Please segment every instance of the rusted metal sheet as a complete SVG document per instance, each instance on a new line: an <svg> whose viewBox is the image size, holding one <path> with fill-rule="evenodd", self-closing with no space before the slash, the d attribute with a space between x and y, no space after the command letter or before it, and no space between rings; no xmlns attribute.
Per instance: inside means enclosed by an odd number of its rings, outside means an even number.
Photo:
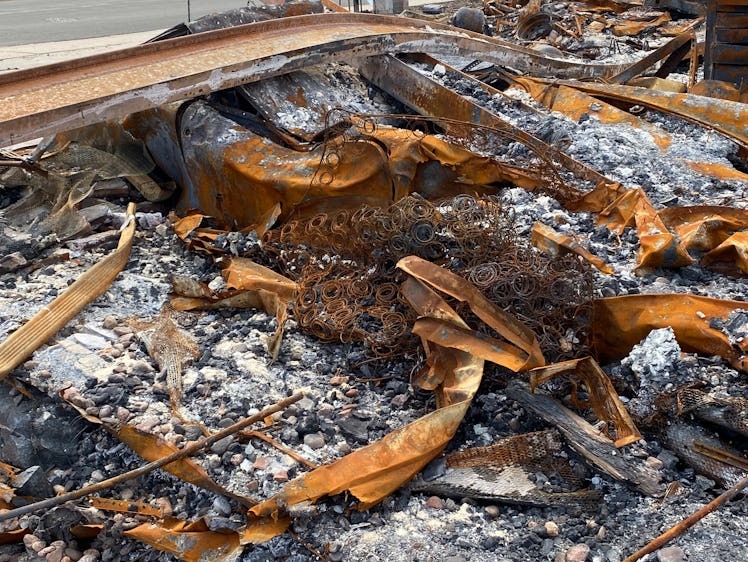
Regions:
<svg viewBox="0 0 748 562"><path fill-rule="evenodd" d="M748 80L748 0L709 0L707 4L707 29L705 51L704 74L705 79L726 81L741 86Z"/></svg>
<svg viewBox="0 0 748 562"><path fill-rule="evenodd" d="M452 119L509 131L528 147L573 172L579 177L597 183L601 182L614 183L595 170L574 159L565 153L537 138L515 127L495 114L479 106L467 98L452 91L417 71L395 57L385 57L371 57L361 62L359 69L366 78L401 102L424 115L435 117L448 117ZM500 91L467 75L445 65L445 71L458 75L460 79L470 81L490 95L503 95ZM438 62L426 56L418 56L419 60L433 64Z"/></svg>
<svg viewBox="0 0 748 562"><path fill-rule="evenodd" d="M332 62L359 56L404 52L429 52L446 55L465 55L541 76L576 77L610 76L623 70L621 65L586 64L547 57L534 51L482 35L434 23L388 16L334 13L298 16L256 23L148 44L58 64L7 74L0 77L0 146L108 119L118 118L130 113L295 70L323 62Z"/></svg>
<svg viewBox="0 0 748 562"><path fill-rule="evenodd" d="M563 80L559 80L552 83L568 86L588 93L596 97L639 105L678 116L687 120L715 130L733 139L744 146L748 146L748 105L741 103L689 94L655 91L644 88L619 85L609 85ZM537 82L551 83L545 79Z"/></svg>

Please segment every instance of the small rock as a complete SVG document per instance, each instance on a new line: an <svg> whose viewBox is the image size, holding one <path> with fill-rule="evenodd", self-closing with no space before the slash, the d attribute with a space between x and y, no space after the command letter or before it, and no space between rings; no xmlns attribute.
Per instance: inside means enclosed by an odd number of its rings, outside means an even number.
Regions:
<svg viewBox="0 0 748 562"><path fill-rule="evenodd" d="M305 397L298 401L296 405L299 410L310 411L314 410L315 404L314 400L310 398L305 396Z"/></svg>
<svg viewBox="0 0 748 562"><path fill-rule="evenodd" d="M99 351L109 346L109 342L103 337L96 335L84 333L76 333L71 337L79 344L91 351Z"/></svg>
<svg viewBox="0 0 748 562"><path fill-rule="evenodd" d="M442 499L437 496L432 496L427 499L426 504L429 508L437 510L443 509L444 505Z"/></svg>
<svg viewBox="0 0 748 562"><path fill-rule="evenodd" d="M226 451L233 441L233 436L228 436L218 441L211 446L211 450L214 454L223 455Z"/></svg>
<svg viewBox="0 0 748 562"><path fill-rule="evenodd" d="M112 315L108 315L102 320L102 325L105 329L112 330L118 325L118 320L116 316Z"/></svg>
<svg viewBox="0 0 748 562"><path fill-rule="evenodd" d="M284 469L278 469L273 475L273 480L276 482L283 483L288 481L289 479L287 471Z"/></svg>
<svg viewBox="0 0 748 562"><path fill-rule="evenodd" d="M660 470L664 467L664 462L657 458L649 456L644 460L645 464L651 468L656 470Z"/></svg>
<svg viewBox="0 0 748 562"><path fill-rule="evenodd" d="M323 448L325 446L325 442L324 435L319 432L305 435L303 439L304 439L304 444L311 448L315 450Z"/></svg>
<svg viewBox="0 0 748 562"><path fill-rule="evenodd" d="M497 518L500 514L500 510L498 506L494 505L489 505L484 508L484 510L487 516L493 519L493 518Z"/></svg>
<svg viewBox="0 0 748 562"><path fill-rule="evenodd" d="M83 556L82 552L74 548L68 547L64 551L64 556L68 557L71 561L76 562L80 560Z"/></svg>
<svg viewBox="0 0 748 562"><path fill-rule="evenodd" d="M683 562L684 558L684 552L682 548L678 546L670 546L661 549L657 551L657 558L658 562Z"/></svg>
<svg viewBox="0 0 748 562"><path fill-rule="evenodd" d="M225 497L221 496L216 496L213 502L213 508L218 514L226 516L230 515L232 513L232 509L229 501Z"/></svg>
<svg viewBox="0 0 748 562"><path fill-rule="evenodd" d="M559 527L555 522L551 521L547 521L544 525L545 530L548 537L553 538L559 536Z"/></svg>
<svg viewBox="0 0 748 562"><path fill-rule="evenodd" d="M257 457L252 466L256 470L266 470L270 464L270 459L263 457Z"/></svg>
<svg viewBox="0 0 748 562"><path fill-rule="evenodd" d="M582 543L574 545L566 551L565 558L566 562L585 562L590 552L590 547L587 545Z"/></svg>
<svg viewBox="0 0 748 562"><path fill-rule="evenodd" d="M54 491L43 470L40 466L32 466L15 476L12 483L15 488L15 494L19 496L32 496L38 498L48 498L54 496Z"/></svg>
<svg viewBox="0 0 748 562"><path fill-rule="evenodd" d="M37 552L46 546L46 544L33 534L28 534L23 537L23 542L26 548L33 550Z"/></svg>
<svg viewBox="0 0 748 562"><path fill-rule="evenodd" d="M341 432L346 439L356 442L364 444L368 443L368 422L351 417L337 421L337 424Z"/></svg>
<svg viewBox="0 0 748 562"><path fill-rule="evenodd" d="M153 503L159 508L160 508L164 516L169 516L173 515L173 508L171 503L168 498L160 497L155 499Z"/></svg>

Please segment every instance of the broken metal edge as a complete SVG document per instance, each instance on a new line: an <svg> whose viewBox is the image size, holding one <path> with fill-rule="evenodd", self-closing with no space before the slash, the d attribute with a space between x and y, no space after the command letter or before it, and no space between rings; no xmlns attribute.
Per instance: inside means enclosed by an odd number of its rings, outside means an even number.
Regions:
<svg viewBox="0 0 748 562"><path fill-rule="evenodd" d="M464 55L539 75L553 75L560 78L608 76L621 71L624 65L598 65L552 58L502 41L448 26L389 16L335 13L298 16L250 24L152 43L68 62L0 75L0 146L116 118L135 112L322 63L369 55L411 52L429 52L445 55Z"/></svg>

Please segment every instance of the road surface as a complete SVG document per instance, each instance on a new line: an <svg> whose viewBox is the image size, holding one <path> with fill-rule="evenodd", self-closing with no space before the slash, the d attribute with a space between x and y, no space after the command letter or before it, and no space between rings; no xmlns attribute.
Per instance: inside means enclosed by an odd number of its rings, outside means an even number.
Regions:
<svg viewBox="0 0 748 562"><path fill-rule="evenodd" d="M9 46L107 36L167 28L187 20L189 6L191 20L207 14L245 6L247 0L63 0L0 0L0 45Z"/></svg>

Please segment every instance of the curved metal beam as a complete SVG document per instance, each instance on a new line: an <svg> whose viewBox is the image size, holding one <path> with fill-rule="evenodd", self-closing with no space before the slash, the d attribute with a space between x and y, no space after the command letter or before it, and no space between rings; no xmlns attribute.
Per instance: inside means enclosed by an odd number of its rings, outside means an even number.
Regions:
<svg viewBox="0 0 748 562"><path fill-rule="evenodd" d="M130 48L58 64L0 75L0 146L119 117L167 103L186 99L317 64L371 55L410 52L425 52L443 55L461 55L483 60L539 76L587 78L612 75L624 69L623 65L600 65L545 57L537 52L482 35L435 23L389 16L335 13L299 16L249 24Z"/></svg>

